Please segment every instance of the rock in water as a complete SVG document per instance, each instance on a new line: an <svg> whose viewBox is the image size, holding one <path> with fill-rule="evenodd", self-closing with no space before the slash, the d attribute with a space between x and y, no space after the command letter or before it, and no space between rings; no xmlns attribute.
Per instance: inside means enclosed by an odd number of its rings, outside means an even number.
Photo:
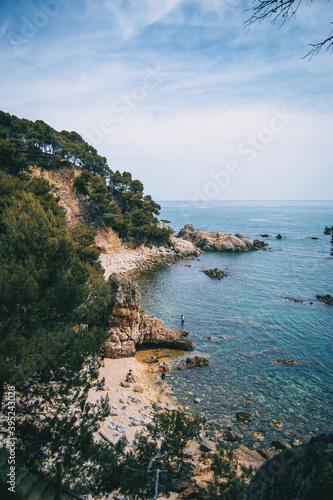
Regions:
<svg viewBox="0 0 333 500"><path fill-rule="evenodd" d="M175 240L179 239L182 241L186 241L191 242L194 247L202 251L234 252L241 252L251 250L258 250L268 245L264 242L259 240L252 240L245 237L241 232L235 235L230 233L227 234L218 232L208 231L203 231L195 230L191 224L187 224L178 234Z"/></svg>
<svg viewBox="0 0 333 500"><path fill-rule="evenodd" d="M223 434L223 436L226 441L230 441L233 442L241 440L243 437L243 436L240 432L235 429L229 427Z"/></svg>
<svg viewBox="0 0 333 500"><path fill-rule="evenodd" d="M202 272L209 277L214 279L215 278L219 279L220 280L225 277L227 277L227 275L224 271L217 269L219 268L213 268L215 269L203 270Z"/></svg>
<svg viewBox="0 0 333 500"><path fill-rule="evenodd" d="M318 295L316 297L317 299L322 301L326 303L326 304L333 305L333 297L330 295L328 294L324 296Z"/></svg>
<svg viewBox="0 0 333 500"><path fill-rule="evenodd" d="M243 500L272 500L299 499L328 500L333 498L332 465L333 457L333 434L327 435L323 434L310 440L308 444L289 449L283 451L267 462L262 466L252 479L244 495Z"/></svg>
<svg viewBox="0 0 333 500"><path fill-rule="evenodd" d="M247 411L236 412L237 419L241 422L248 423L252 420L253 417L251 412Z"/></svg>
<svg viewBox="0 0 333 500"><path fill-rule="evenodd" d="M296 361L295 360L281 359L277 359L276 362L280 364L285 364L287 365L296 364Z"/></svg>
<svg viewBox="0 0 333 500"><path fill-rule="evenodd" d="M163 321L145 314L140 308L140 300L141 294L138 286L134 282L111 275L109 279L112 300L109 306L109 315L108 322L110 326L106 333L108 337L103 346L107 357L112 358L118 358L134 356L137 346L145 345L148 347L165 347L189 351L195 348L194 343L178 330L166 328Z"/></svg>
<svg viewBox="0 0 333 500"><path fill-rule="evenodd" d="M189 369L190 368L201 366L204 366L209 365L210 361L208 358L195 356L194 358L186 358L186 365Z"/></svg>

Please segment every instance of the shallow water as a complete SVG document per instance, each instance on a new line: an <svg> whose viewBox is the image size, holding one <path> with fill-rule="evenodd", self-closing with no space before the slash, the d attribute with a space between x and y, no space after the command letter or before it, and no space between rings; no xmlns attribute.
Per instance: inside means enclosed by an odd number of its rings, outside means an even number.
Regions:
<svg viewBox="0 0 333 500"><path fill-rule="evenodd" d="M160 218L171 221L170 225L177 230L190 221L196 229L235 233L240 232L251 238L258 238L260 234L271 234L270 238L263 238L269 245L268 250L238 254L218 253L206 253L191 261L182 261L172 266L142 273L136 279L142 290L142 307L150 314L163 319L168 327L181 328L180 315L185 314L185 326L197 348L191 355L203 355L211 358L211 364L207 367L172 372L168 379L181 403L205 414L224 428L233 425L243 432L245 444L255 445L252 430L260 430L266 438L261 445L277 438L290 438L290 431L304 439L321 432L332 430L332 389L333 307L316 300L316 294L333 294L333 260L330 253L330 237L323 234L324 226L333 224L333 202L202 202L200 209L187 202L163 202ZM209 278L200 271L216 267L223 270L229 275L220 281ZM254 416L253 422L248 425L238 423L235 414L241 410L250 410ZM278 432L270 422L273 418L284 423L284 429ZM298 363L292 365L283 365L276 362L278 358L293 359ZM193 402L195 396L203 400L199 405ZM283 240L275 239L278 233L282 234ZM285 297L304 301L295 303ZM184 394L184 390L194 392L189 395Z"/></svg>

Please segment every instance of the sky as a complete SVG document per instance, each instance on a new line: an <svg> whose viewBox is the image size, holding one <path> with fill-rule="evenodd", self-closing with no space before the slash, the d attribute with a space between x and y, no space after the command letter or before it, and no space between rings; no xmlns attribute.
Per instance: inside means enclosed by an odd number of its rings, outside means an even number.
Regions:
<svg viewBox="0 0 333 500"><path fill-rule="evenodd" d="M22 118L42 120L58 130L75 130L104 156L112 170L128 171L143 182L146 193L158 200L323 200L332 200L333 172L332 142L333 118L333 55L325 50L311 59L303 57L309 52L309 44L323 40L331 31L333 2L329 0L303 1L296 15L282 26L280 22L255 24L250 29L243 26L250 16L251 0L0 0L0 109Z"/></svg>

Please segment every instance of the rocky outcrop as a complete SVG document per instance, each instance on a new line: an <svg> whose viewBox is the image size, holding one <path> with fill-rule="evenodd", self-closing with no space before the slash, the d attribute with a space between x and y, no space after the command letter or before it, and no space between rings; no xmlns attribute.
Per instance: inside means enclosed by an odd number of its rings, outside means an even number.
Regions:
<svg viewBox="0 0 333 500"><path fill-rule="evenodd" d="M186 366L189 368L197 367L206 366L210 364L210 360L208 358L195 356L194 358L186 358Z"/></svg>
<svg viewBox="0 0 333 500"><path fill-rule="evenodd" d="M316 297L317 299L322 301L326 303L326 304L333 305L333 297L330 295L328 294L324 296L318 295Z"/></svg>
<svg viewBox="0 0 333 500"><path fill-rule="evenodd" d="M227 277L227 275L224 271L217 269L219 268L213 268L215 269L203 270L202 272L209 277L213 279L217 279L221 280L222 278Z"/></svg>
<svg viewBox="0 0 333 500"><path fill-rule="evenodd" d="M264 242L259 240L252 240L246 237L241 232L235 235L230 233L227 234L218 232L195 230L191 224L187 224L178 234L178 238L191 242L195 247L201 250L206 251L233 252L241 252L251 250L258 250L268 245Z"/></svg>
<svg viewBox="0 0 333 500"><path fill-rule="evenodd" d="M243 500L271 500L296 499L318 499L327 500L333 497L333 483L332 479L333 463L333 434L327 435L322 434L310 440L308 444L295 447L291 449L286 449L264 464L252 479L247 489Z"/></svg>
<svg viewBox="0 0 333 500"><path fill-rule="evenodd" d="M109 315L108 322L110 326L107 331L107 339L103 345L107 357L112 358L117 358L133 356L138 346L153 346L166 347L183 350L192 350L195 346L193 342L187 338L180 330L166 328L165 323L161 320L144 314L140 307L140 298L141 296L139 287L133 281L122 280L114 275L109 278L109 284L111 288L111 303L109 307Z"/></svg>
<svg viewBox="0 0 333 500"><path fill-rule="evenodd" d="M192 242L182 238L178 237L170 236L169 242L175 253L178 254L185 256L189 256L193 255L197 256L201 254L200 250L196 248Z"/></svg>

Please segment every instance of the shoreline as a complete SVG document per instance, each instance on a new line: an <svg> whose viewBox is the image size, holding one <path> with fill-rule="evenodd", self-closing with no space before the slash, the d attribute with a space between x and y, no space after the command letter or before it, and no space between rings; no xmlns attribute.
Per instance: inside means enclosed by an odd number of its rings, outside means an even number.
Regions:
<svg viewBox="0 0 333 500"><path fill-rule="evenodd" d="M105 378L104 391L91 390L86 401L93 404L103 397L109 396L111 412L110 416L100 424L99 434L102 438L115 444L121 437L126 436L129 447L133 442L136 433L144 430L147 425L152 422L153 416L159 411L174 411L179 409L178 403L172 394L172 390L166 380L162 383L159 374L159 365L170 358L167 349L149 349L138 351L134 357L114 359L105 358L103 367L99 367L99 379ZM135 382L127 384L127 388L123 386L129 369L134 373ZM143 360L152 357L158 357L158 361L152 365Z"/></svg>

